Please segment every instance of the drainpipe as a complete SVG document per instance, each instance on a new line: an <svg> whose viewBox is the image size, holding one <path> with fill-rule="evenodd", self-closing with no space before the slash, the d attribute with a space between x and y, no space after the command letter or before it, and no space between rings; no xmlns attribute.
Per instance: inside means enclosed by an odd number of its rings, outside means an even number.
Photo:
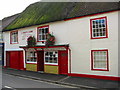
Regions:
<svg viewBox="0 0 120 90"><path fill-rule="evenodd" d="M71 75L71 50L72 49L68 48L69 52L69 72Z"/></svg>

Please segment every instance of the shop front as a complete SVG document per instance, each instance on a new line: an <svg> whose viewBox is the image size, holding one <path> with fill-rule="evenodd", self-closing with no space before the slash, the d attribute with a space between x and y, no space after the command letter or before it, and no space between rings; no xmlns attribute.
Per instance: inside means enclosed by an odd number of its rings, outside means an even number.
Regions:
<svg viewBox="0 0 120 90"><path fill-rule="evenodd" d="M68 72L68 45L53 45L51 46L47 46L49 47L43 46L27 47L22 46L19 48L23 48L25 51L25 62L26 70L30 71L34 71L47 73L56 74L66 74L67 76Z"/></svg>

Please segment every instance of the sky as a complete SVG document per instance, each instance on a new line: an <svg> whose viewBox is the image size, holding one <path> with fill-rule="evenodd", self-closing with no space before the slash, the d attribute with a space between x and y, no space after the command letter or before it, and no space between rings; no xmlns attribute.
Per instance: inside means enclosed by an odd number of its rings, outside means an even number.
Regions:
<svg viewBox="0 0 120 90"><path fill-rule="evenodd" d="M107 2L105 1L109 2L113 2L120 1L120 0L1 0L0 5L0 12L1 10L0 16L0 20L1 20L6 17L11 16L15 14L20 13L24 10L25 10L25 8L31 4L39 1L46 2L67 2L65 1L69 2L67 1L71 2L69 1L74 2L72 1L77 2L82 2L80 1L85 2L85 1L88 2L99 2L97 1L102 2Z"/></svg>
<svg viewBox="0 0 120 90"><path fill-rule="evenodd" d="M39 0L1 0L0 5L0 9L1 13L0 14L0 20L1 20L6 17L19 13L23 11L26 7L35 2L41 1Z"/></svg>

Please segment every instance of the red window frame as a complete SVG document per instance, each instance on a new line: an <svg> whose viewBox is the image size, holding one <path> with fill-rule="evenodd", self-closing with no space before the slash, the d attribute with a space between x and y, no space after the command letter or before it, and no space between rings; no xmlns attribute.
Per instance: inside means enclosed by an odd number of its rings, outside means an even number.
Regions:
<svg viewBox="0 0 120 90"><path fill-rule="evenodd" d="M107 17L106 16L104 17L97 18L91 19L90 20L90 29L91 39L101 39L108 38L108 26L107 21ZM106 23L106 36L104 37L100 36L102 37L95 37L91 36L93 35L92 24L93 19L94 20L98 20L96 19L105 19L106 20L105 25Z"/></svg>
<svg viewBox="0 0 120 90"><path fill-rule="evenodd" d="M17 32L18 33L18 31L11 31L10 34L10 44L18 44L18 34L17 36L17 42L13 43L12 40L12 34L13 32Z"/></svg>
<svg viewBox="0 0 120 90"><path fill-rule="evenodd" d="M39 36L38 35L39 31L38 30L39 28L43 28L48 27L48 34L49 32L49 25L47 25L43 26L37 27L37 42L46 42L46 40L43 40L39 41Z"/></svg>
<svg viewBox="0 0 120 90"><path fill-rule="evenodd" d="M108 49L105 49L101 50L91 50L91 70L104 71L109 71L109 64L108 53ZM98 69L94 68L94 59L93 52L97 52L98 51L106 51L107 53L107 59L106 64L107 62L106 66L107 64L106 69Z"/></svg>

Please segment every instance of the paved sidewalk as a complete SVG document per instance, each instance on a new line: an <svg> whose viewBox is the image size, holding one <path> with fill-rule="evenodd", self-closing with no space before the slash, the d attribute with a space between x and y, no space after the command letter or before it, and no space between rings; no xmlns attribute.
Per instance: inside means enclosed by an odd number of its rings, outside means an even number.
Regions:
<svg viewBox="0 0 120 90"><path fill-rule="evenodd" d="M114 90L120 90L119 83L116 81L105 80L97 79L88 78L80 77L74 77L63 75L61 75L49 74L36 72L28 71L19 70L11 69L4 68L2 69L3 73L14 75L28 78L32 78L32 79L44 81L48 82L52 82L53 83L66 85L73 86L80 88L89 89L87 90L92 90L96 89L101 90L105 89L106 90L113 89L114 87Z"/></svg>

